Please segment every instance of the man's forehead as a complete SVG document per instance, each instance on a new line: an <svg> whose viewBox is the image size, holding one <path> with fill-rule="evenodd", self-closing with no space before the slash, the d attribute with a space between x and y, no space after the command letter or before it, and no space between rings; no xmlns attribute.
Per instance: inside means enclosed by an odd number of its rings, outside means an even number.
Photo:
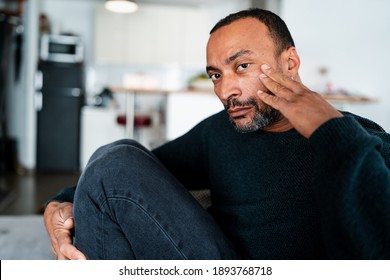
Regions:
<svg viewBox="0 0 390 280"><path fill-rule="evenodd" d="M218 29L211 34L208 41L207 47L211 46L214 47L214 44L221 44L225 45L230 43L239 44L245 44L252 41L265 40L270 38L269 34L268 29L264 24L257 19L253 18L243 18L235 21L225 26L223 26Z"/></svg>
<svg viewBox="0 0 390 280"><path fill-rule="evenodd" d="M207 46L207 53L210 54L216 52L220 55L224 53L226 59L241 50L249 50L253 51L264 47L268 48L274 44L274 43L269 34L267 27L257 19L253 18L244 18L236 21L228 25L222 27L211 34Z"/></svg>
<svg viewBox="0 0 390 280"><path fill-rule="evenodd" d="M243 33L252 32L256 30L259 31L268 31L268 27L262 22L259 19L251 17L246 17L248 18L244 18L238 19L226 25L222 26L218 29L214 31L211 35L221 33L227 32L228 33L232 32L236 29L238 33Z"/></svg>

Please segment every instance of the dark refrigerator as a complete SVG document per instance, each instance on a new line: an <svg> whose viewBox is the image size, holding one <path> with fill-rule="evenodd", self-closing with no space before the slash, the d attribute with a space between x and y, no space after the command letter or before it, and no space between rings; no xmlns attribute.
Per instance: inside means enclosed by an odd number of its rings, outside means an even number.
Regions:
<svg viewBox="0 0 390 280"><path fill-rule="evenodd" d="M82 62L66 61L67 62L40 60L38 67L38 76L40 92L37 120L37 170L47 172L78 172L80 168L79 160L80 156L81 109L84 104L84 67Z"/></svg>
<svg viewBox="0 0 390 280"><path fill-rule="evenodd" d="M17 168L17 140L10 134L9 127L11 119L11 107L10 98L15 94L16 88L20 83L21 62L22 38L23 27L21 24L21 20L19 17L7 15L0 11L0 175L11 172L15 172Z"/></svg>

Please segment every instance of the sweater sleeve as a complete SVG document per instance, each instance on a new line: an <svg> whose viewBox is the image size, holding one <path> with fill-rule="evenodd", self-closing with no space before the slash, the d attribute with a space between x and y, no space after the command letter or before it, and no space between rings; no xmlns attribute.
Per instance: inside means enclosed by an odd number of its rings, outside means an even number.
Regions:
<svg viewBox="0 0 390 280"><path fill-rule="evenodd" d="M46 203L46 205L52 202L56 201L57 202L69 202L73 203L73 201L76 189L76 186L72 187L70 187L62 189L57 195L49 199Z"/></svg>
<svg viewBox="0 0 390 280"><path fill-rule="evenodd" d="M315 160L315 170L313 186L313 193L320 207L323 231L323 236L330 258L339 259L390 259L390 171L389 167L390 157L390 138L387 133L362 126L354 117L350 116L329 120L313 133L309 140L314 150Z"/></svg>

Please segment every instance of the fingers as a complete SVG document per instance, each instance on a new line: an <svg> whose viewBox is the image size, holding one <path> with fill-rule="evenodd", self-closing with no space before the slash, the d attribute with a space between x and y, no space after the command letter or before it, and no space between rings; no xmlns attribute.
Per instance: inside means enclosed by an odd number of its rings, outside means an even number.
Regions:
<svg viewBox="0 0 390 280"><path fill-rule="evenodd" d="M281 103L285 101L278 97L277 96L271 95L260 90L258 92L259 98L266 104L270 106L279 111L281 110Z"/></svg>
<svg viewBox="0 0 390 280"><path fill-rule="evenodd" d="M72 210L72 203L65 203L51 202L47 207L44 214L44 218L45 224L51 240L51 247L57 259L65 260L66 259L86 259L85 255L80 252L73 244L72 231L74 227L73 215Z"/></svg>
<svg viewBox="0 0 390 280"><path fill-rule="evenodd" d="M320 95L304 86L299 80L297 81L292 80L288 77L270 68L266 65L262 65L263 74L260 75L260 78L265 87L271 92L271 94L261 91L258 92L258 96L263 102L280 111L293 127L302 135L308 139L316 129L331 118L342 117L342 114L334 108Z"/></svg>
<svg viewBox="0 0 390 280"><path fill-rule="evenodd" d="M73 205L70 203L64 203L63 202L62 207L59 208L59 214L64 224L71 220L72 225L73 227Z"/></svg>
<svg viewBox="0 0 390 280"><path fill-rule="evenodd" d="M73 240L72 235L70 230L64 229L58 229L55 233L55 242L57 246L55 253L58 259L65 260L81 260L86 259L85 255L80 251L73 245Z"/></svg>
<svg viewBox="0 0 390 280"><path fill-rule="evenodd" d="M60 248L60 253L61 253L58 259L71 260L86 260L86 256L73 245L71 244L63 244Z"/></svg>
<svg viewBox="0 0 390 280"><path fill-rule="evenodd" d="M264 64L261 67L263 72L259 77L266 88L276 96L278 97L285 98L287 101L292 95L292 93L298 91L300 84L292 79L292 77L285 76L278 72L272 69L268 65ZM278 99L274 99L275 102Z"/></svg>

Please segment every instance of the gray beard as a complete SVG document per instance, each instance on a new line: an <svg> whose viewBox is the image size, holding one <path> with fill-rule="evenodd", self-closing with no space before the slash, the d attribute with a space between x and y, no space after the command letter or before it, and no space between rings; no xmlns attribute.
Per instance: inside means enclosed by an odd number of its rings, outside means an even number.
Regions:
<svg viewBox="0 0 390 280"><path fill-rule="evenodd" d="M230 121L235 129L237 131L241 133L248 133L260 130L276 122L281 117L281 113L275 109L268 105L264 104L260 107L257 102L253 97L243 102L234 99L229 101L225 108L227 110L232 106L253 106L256 111L254 117L246 124L242 126L237 126L232 118L229 117Z"/></svg>

